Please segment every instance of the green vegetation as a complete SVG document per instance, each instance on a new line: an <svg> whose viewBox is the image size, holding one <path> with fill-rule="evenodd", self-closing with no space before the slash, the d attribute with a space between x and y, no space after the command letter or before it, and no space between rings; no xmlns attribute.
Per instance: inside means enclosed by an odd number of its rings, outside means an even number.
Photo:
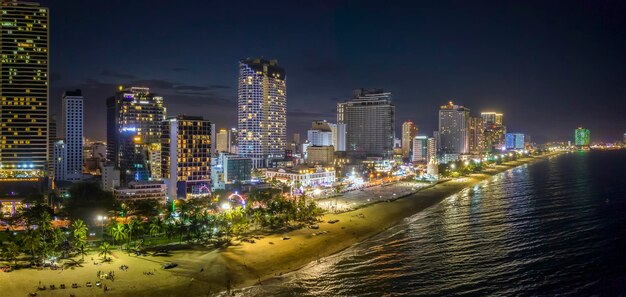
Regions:
<svg viewBox="0 0 626 297"><path fill-rule="evenodd" d="M117 249L129 252L144 252L159 245L175 243L191 243L221 247L230 245L233 239L242 239L256 232L280 232L302 227L316 221L323 212L314 203L303 196L288 200L280 189L270 189L253 191L245 201L240 199L228 200L225 193L219 192L210 197L180 200L166 206L162 205L155 201L141 201L118 204L111 200L108 192L103 192L86 183L78 183L71 188L72 198L66 200L60 213L68 216L73 221L68 228L54 227L52 223L53 210L41 202L21 211L17 216L2 219L6 222L10 222L12 227L0 236L0 261L13 267L38 266L54 263L61 258L79 257L81 263L89 252L96 252L103 261L110 261L111 254ZM96 250L90 250L88 239L89 230L87 222L93 222L92 229L104 232L97 238L101 241Z"/></svg>

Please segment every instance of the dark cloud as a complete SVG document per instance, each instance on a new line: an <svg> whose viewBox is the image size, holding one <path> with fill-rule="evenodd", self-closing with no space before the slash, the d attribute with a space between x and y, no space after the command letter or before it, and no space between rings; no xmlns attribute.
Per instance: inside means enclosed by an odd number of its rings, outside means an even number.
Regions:
<svg viewBox="0 0 626 297"><path fill-rule="evenodd" d="M222 85L209 85L209 88L213 90L224 89L231 89L231 87L230 86Z"/></svg>
<svg viewBox="0 0 626 297"><path fill-rule="evenodd" d="M100 74L100 76L107 77L109 77L119 79L135 79L136 77L134 75L122 73L115 72L108 70L103 70Z"/></svg>
<svg viewBox="0 0 626 297"><path fill-rule="evenodd" d="M175 67L171 68L171 71L177 72L181 72L188 71L188 68L180 67Z"/></svg>

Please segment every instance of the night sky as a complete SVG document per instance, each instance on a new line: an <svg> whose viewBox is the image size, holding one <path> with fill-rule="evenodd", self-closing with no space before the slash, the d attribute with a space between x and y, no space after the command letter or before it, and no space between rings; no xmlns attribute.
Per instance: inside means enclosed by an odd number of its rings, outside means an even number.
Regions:
<svg viewBox="0 0 626 297"><path fill-rule="evenodd" d="M626 1L357 1L201 1L109 0L105 1L54 0L41 2L50 7L51 49L51 112L58 112L63 90L82 89L86 99L85 135L90 138L105 139L105 99L113 95L118 85L149 86L152 91L164 96L169 115L181 114L200 115L215 122L218 128L236 126L238 59L255 56L277 59L287 72L288 139L294 131L304 133L313 119L335 120L336 102L348 99L353 88L382 88L393 93L396 108L397 136L402 122L410 118L417 123L421 134L430 135L437 128L437 108L450 100L467 107L477 116L482 111L502 111L509 132L529 133L535 141L572 140L574 127L585 126L591 130L592 141L621 139L626 127Z"/></svg>

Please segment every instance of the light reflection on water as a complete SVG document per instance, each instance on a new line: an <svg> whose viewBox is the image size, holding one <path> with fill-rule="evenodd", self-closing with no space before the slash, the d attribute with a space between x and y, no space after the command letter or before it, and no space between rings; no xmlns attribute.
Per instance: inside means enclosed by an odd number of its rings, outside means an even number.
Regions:
<svg viewBox="0 0 626 297"><path fill-rule="evenodd" d="M445 199L441 203L407 219L404 224L392 228L375 237L288 275L284 279L241 290L236 294L243 296L353 296L476 295L537 295L566 294L581 295L600 294L617 295L624 292L626 287L626 190L626 152L614 151L567 155L519 167L495 176Z"/></svg>

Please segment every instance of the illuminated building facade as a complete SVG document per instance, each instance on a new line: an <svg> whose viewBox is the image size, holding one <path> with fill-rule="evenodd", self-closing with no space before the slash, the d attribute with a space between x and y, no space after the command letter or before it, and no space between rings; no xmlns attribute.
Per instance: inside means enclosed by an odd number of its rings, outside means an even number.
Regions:
<svg viewBox="0 0 626 297"><path fill-rule="evenodd" d="M590 131L587 129L580 127L575 130L575 140L574 142L575 146L582 147L588 147L590 144Z"/></svg>
<svg viewBox="0 0 626 297"><path fill-rule="evenodd" d="M47 169L48 173L49 181L53 181L54 171L54 165L55 159L54 157L55 143L57 140L57 122L56 115L50 115L48 122L48 160Z"/></svg>
<svg viewBox="0 0 626 297"><path fill-rule="evenodd" d="M169 119L164 122L162 135L162 175L168 189L168 195L170 199L184 199L201 196L209 195L211 183L211 139L212 123L200 117L178 116L179 117Z"/></svg>
<svg viewBox="0 0 626 297"><path fill-rule="evenodd" d="M439 131L438 131L440 147L437 149L444 154L465 154L469 153L469 128L470 110L462 106L455 105L451 102L447 105L441 106L439 113Z"/></svg>
<svg viewBox="0 0 626 297"><path fill-rule="evenodd" d="M518 133L507 133L506 136L505 146L507 150L521 150L525 148L525 139L524 134Z"/></svg>
<svg viewBox="0 0 626 297"><path fill-rule="evenodd" d="M408 120L403 123L402 128L402 143L401 141L402 149L402 157L406 159L411 156L412 142L416 136L418 132L418 128L412 121Z"/></svg>
<svg viewBox="0 0 626 297"><path fill-rule="evenodd" d="M286 71L278 65L277 60L267 60L255 58L249 58L239 61L238 105L239 155L252 159L254 168L265 167L270 159L280 159L284 157L284 152L287 147L286 134Z"/></svg>
<svg viewBox="0 0 626 297"><path fill-rule="evenodd" d="M293 186L311 187L316 186L324 186L328 187L332 186L335 181L335 171L333 167L329 167L317 166L313 167L303 166L298 166L291 168L270 168L265 171L265 177L269 180L275 179L285 184Z"/></svg>
<svg viewBox="0 0 626 297"><path fill-rule="evenodd" d="M161 170L157 167L150 168L150 164L159 164L161 160L154 160L154 156L159 157L162 128L166 114L166 109L163 104L163 97L150 93L149 88L135 87L124 89L120 88L115 96L107 99L107 159L120 168L122 184L124 185L131 181L145 181L159 177Z"/></svg>
<svg viewBox="0 0 626 297"><path fill-rule="evenodd" d="M484 138L485 132L484 125L482 117L469 117L469 128L468 132L469 142L469 153L476 155L483 153L485 150L485 142Z"/></svg>
<svg viewBox="0 0 626 297"><path fill-rule="evenodd" d="M315 165L328 165L334 163L334 146L318 146L312 145L307 147L307 158L306 160L308 164Z"/></svg>
<svg viewBox="0 0 626 297"><path fill-rule="evenodd" d="M411 162L414 162L427 163L429 159L428 156L429 151L428 150L428 137L426 136L415 136L412 142L413 147L412 150Z"/></svg>
<svg viewBox="0 0 626 297"><path fill-rule="evenodd" d="M225 152L236 153L237 147L237 143L238 133L236 128L229 129L220 129L219 133L216 134L215 141L214 143L216 148L216 153Z"/></svg>
<svg viewBox="0 0 626 297"><path fill-rule="evenodd" d="M219 189L226 189L228 185L232 185L236 182L248 183L251 179L252 165L252 160L249 158L241 157L234 154L221 152L217 157L211 159L211 174L212 190Z"/></svg>
<svg viewBox="0 0 626 297"><path fill-rule="evenodd" d="M337 122L345 124L346 136L346 150L349 155L357 157L382 157L389 158L393 156L394 141L395 107L392 103L392 96L390 92L385 92L381 89L368 90L362 89L357 89L353 91L353 98L337 105Z"/></svg>
<svg viewBox="0 0 626 297"><path fill-rule="evenodd" d="M0 47L1 51L0 74L0 178L35 179L45 177L48 164L49 147L48 140L48 83L49 79L48 54L48 38L49 34L48 23L48 9L36 3L9 1L0 1Z"/></svg>
<svg viewBox="0 0 626 297"><path fill-rule="evenodd" d="M503 123L503 114L494 112L482 112L481 116L483 120L484 130L484 146L487 151L499 150L505 146L505 142L506 128Z"/></svg>
<svg viewBox="0 0 626 297"><path fill-rule="evenodd" d="M62 105L60 127L60 138L64 140L65 146L65 150L63 162L65 163L64 167L66 171L63 175L65 181L78 181L82 179L83 169L83 103L84 99L80 90L65 92L62 99Z"/></svg>

